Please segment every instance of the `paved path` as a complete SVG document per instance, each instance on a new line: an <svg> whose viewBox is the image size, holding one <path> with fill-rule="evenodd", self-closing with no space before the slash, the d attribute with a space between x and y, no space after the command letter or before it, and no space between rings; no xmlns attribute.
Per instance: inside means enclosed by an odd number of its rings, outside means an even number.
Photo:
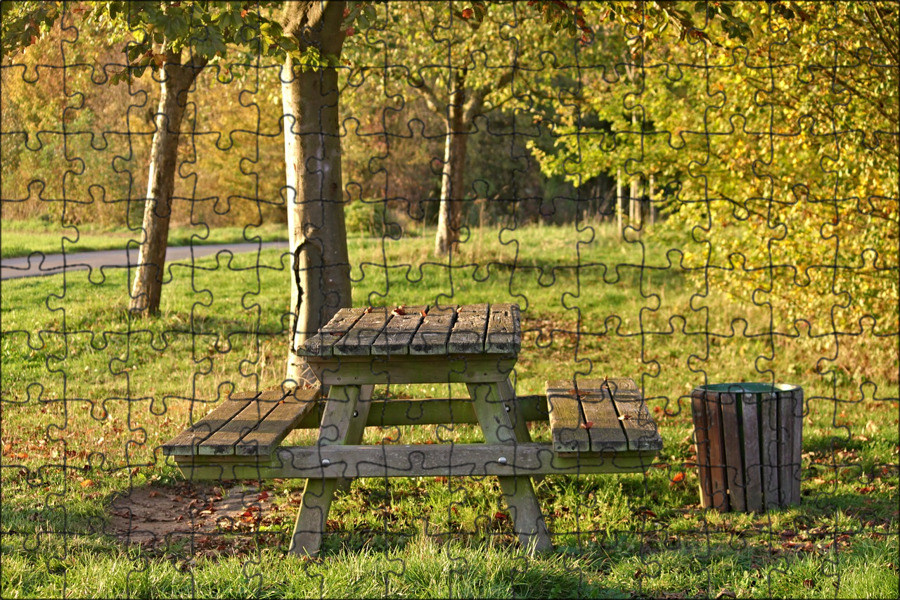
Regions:
<svg viewBox="0 0 900 600"><path fill-rule="evenodd" d="M30 256L4 259L0 260L0 279L7 279L58 274L64 271L87 269L113 269L128 268L130 263L132 270L136 267L138 256L138 248L129 249L60 254L45 255L36 252ZM194 259L226 251L236 254L256 251L260 245L256 243L237 243L231 244L198 245L193 247L168 247L166 257L167 266L176 263L190 265L192 250ZM280 248L287 251L288 242L262 242L262 248Z"/></svg>

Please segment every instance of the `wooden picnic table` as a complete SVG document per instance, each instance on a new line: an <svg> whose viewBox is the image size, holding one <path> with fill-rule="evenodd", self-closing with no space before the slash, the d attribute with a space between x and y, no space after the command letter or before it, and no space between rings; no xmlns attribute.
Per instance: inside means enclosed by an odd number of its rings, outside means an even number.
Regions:
<svg viewBox="0 0 900 600"><path fill-rule="evenodd" d="M520 309L514 304L476 304L459 306L424 306L342 309L296 351L306 358L328 395L320 401L317 390L271 391L222 403L205 418L162 447L189 478L210 479L296 477L308 479L291 543L291 552L312 555L319 551L337 481L362 477L497 476L520 543L530 551L550 550L552 544L531 481L531 476L558 473L576 474L645 471L661 447L661 439L634 382L625 378L594 381L548 383L548 396L517 397L509 379L521 347ZM482 444L361 445L365 426L479 423L486 441ZM371 400L374 384L440 384L465 383L470 397L453 399ZM297 427L319 427L315 446L281 447L280 442ZM526 422L548 420L551 424L553 443L533 443Z"/></svg>

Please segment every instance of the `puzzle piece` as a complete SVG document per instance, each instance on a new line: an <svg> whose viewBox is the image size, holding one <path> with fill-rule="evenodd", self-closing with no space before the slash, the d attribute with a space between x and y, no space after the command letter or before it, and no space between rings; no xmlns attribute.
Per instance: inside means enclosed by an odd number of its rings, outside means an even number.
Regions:
<svg viewBox="0 0 900 600"><path fill-rule="evenodd" d="M897 592L898 368L897 12L890 4L744 3L330 3L23 3L4 4L2 164L2 538L5 595L383 596L887 596ZM792 384L802 392L793 405L750 401L750 388L775 396ZM160 226L168 233L165 263L141 253ZM142 314L156 291L159 313Z"/></svg>

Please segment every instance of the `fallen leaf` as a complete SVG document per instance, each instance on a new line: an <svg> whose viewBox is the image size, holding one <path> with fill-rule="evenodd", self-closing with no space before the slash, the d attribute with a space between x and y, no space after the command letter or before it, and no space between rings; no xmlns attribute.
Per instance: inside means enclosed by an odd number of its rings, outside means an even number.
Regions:
<svg viewBox="0 0 900 600"><path fill-rule="evenodd" d="M81 487L85 488L93 486L93 481L89 479L84 480L80 482Z"/></svg>
<svg viewBox="0 0 900 600"><path fill-rule="evenodd" d="M683 481L685 477L685 473L683 472L678 472L673 476L672 481L677 483Z"/></svg>
<svg viewBox="0 0 900 600"><path fill-rule="evenodd" d="M632 416L628 414L625 414L618 417L619 420L629 420L633 417Z"/></svg>
<svg viewBox="0 0 900 600"><path fill-rule="evenodd" d="M594 424L591 420L581 424L582 429L588 430L592 428Z"/></svg>

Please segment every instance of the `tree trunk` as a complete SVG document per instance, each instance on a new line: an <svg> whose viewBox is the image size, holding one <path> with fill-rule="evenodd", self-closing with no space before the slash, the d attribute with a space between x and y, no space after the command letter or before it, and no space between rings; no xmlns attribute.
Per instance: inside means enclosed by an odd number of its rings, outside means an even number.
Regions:
<svg viewBox="0 0 900 600"><path fill-rule="evenodd" d="M181 65L181 53L166 52L165 63L161 69L161 94L156 119L157 130L153 136L148 178L148 184L142 225L144 234L139 254L137 269L132 289L129 309L132 314L146 316L159 311L174 187L180 131L188 93L197 75L205 65L206 60L195 57L188 65Z"/></svg>
<svg viewBox="0 0 900 600"><path fill-rule="evenodd" d="M630 206L629 217L630 225L636 229L640 229L641 225L641 200L639 196L640 190L640 177L635 177L631 180L630 193ZM635 130L639 125L637 118L637 112L632 112L632 126Z"/></svg>
<svg viewBox="0 0 900 600"><path fill-rule="evenodd" d="M630 190L630 213L629 217L631 226L636 229L641 228L641 209L640 186L640 181L638 177L634 177L631 181Z"/></svg>
<svg viewBox="0 0 900 600"><path fill-rule="evenodd" d="M617 227L617 231L621 234L623 227L623 187L622 170L620 167L617 171L616 180L616 195L615 210Z"/></svg>
<svg viewBox="0 0 900 600"><path fill-rule="evenodd" d="M291 293L291 330L286 372L288 384L313 383L314 378L303 360L295 354L295 349L329 320L341 308L351 306L351 282L345 222L341 162L341 140L339 126L339 95L337 70L330 67L319 70L301 70L288 56L282 76L289 239L292 254ZM315 2L286 3L284 17L285 31L298 39L303 50L310 46L318 47L322 56L340 56L345 34L341 29L343 2Z"/></svg>
<svg viewBox="0 0 900 600"><path fill-rule="evenodd" d="M447 135L445 146L440 205L435 246L436 255L445 255L451 251L456 251L458 246L462 204L464 193L466 156L468 139L469 123L465 113L474 111L466 111L464 107L465 99L464 87L459 79L455 78L457 84L451 94L446 121Z"/></svg>

